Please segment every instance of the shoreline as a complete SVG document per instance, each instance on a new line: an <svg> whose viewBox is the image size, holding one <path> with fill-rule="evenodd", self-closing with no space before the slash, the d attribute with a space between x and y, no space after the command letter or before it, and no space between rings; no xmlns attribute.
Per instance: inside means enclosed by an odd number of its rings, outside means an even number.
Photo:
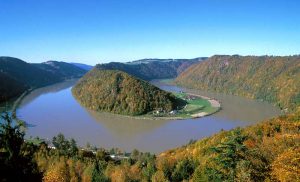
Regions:
<svg viewBox="0 0 300 182"><path fill-rule="evenodd" d="M195 94L187 93L186 94L193 96L199 97L206 100L211 104L212 108L215 108L216 110L212 112L207 113L202 111L191 115L191 117L175 117L177 116L171 117L172 116L161 117L147 116L147 114L138 116L134 116L118 114L106 112L99 112L101 113L106 113L123 117L135 119L153 120L180 120L193 119L209 116L218 112L221 110L221 106L220 102L215 99L210 98L205 96ZM94 112L98 112L100 111L94 111Z"/></svg>
<svg viewBox="0 0 300 182"><path fill-rule="evenodd" d="M65 82L74 80L79 79L81 78L71 78L69 79L68 79L58 82L48 85L41 87L32 88L25 90L22 94L17 97L16 97L11 101L12 105L10 110L12 114L12 117L18 120L20 120L17 116L17 109L18 107L21 103L24 98L33 91L36 91L34 90L42 88L57 84Z"/></svg>
<svg viewBox="0 0 300 182"><path fill-rule="evenodd" d="M146 114L137 116L133 116L127 115L117 114L108 112L104 112L102 113L106 113L114 115L117 115L123 117L135 119L154 120L179 120L194 119L203 117L211 115L216 113L221 110L221 105L219 101L215 99L207 97L208 96L198 95L199 94L185 93L188 95L198 97L202 99L206 100L210 103L211 107L215 109L215 111L209 112L203 112L203 111L196 113L192 114L191 117L187 117L173 116L175 117L169 116L165 116L160 117L150 116ZM17 116L17 109L18 107L21 103L25 96L26 96L36 89L39 89L37 88L33 89L29 89L25 91L14 101L13 102L11 110L13 118L19 119ZM74 79L69 79L69 80L73 80ZM100 111L96 111L94 112L98 112ZM64 80L67 81L69 81L68 80Z"/></svg>
<svg viewBox="0 0 300 182"><path fill-rule="evenodd" d="M26 96L34 90L35 89L29 89L25 91L13 102L13 103L11 111L12 113L13 118L20 120L18 119L20 118L17 118L16 112L18 107L21 103L22 101L25 97Z"/></svg>

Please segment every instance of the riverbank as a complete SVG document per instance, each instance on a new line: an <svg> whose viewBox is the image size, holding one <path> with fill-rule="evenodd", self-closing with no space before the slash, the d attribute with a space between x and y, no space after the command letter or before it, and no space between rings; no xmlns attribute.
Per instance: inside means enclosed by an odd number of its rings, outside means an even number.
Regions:
<svg viewBox="0 0 300 182"><path fill-rule="evenodd" d="M182 93L174 93L174 95L181 99L182 99L186 100L187 104L183 107L177 110L174 110L170 112L158 111L152 111L146 114L142 115L134 116L117 114L105 112L98 112L100 113L104 113L108 114L112 116L116 116L133 119L140 120L179 120L194 119L203 117L208 116L214 114L219 111L220 111L221 107L221 105L219 101L205 96L195 94L180 92Z"/></svg>
<svg viewBox="0 0 300 182"><path fill-rule="evenodd" d="M124 117L128 117L140 119L144 119L165 120L176 120L193 119L203 117L214 114L214 113L218 112L221 108L221 106L220 102L215 99L200 95L182 92L178 93L174 93L175 96L186 101L188 103L183 107L169 112L161 111L153 111L144 115L138 116L126 116Z"/></svg>
<svg viewBox="0 0 300 182"><path fill-rule="evenodd" d="M185 100L188 104L183 108L179 110L174 114L174 118L177 119L190 119L204 117L213 114L217 112L221 109L221 104L216 100L205 96L194 94L182 92L175 94L178 97Z"/></svg>
<svg viewBox="0 0 300 182"><path fill-rule="evenodd" d="M21 105L17 109L17 114L19 118L27 122L32 127L28 127L28 132L26 137L33 137L38 136L42 138L51 138L61 132L67 136L75 138L80 146L85 146L87 142L106 148L118 147L127 151L131 151L136 148L144 152L149 152L158 153L168 149L184 145L191 139L197 139L210 136L221 130L229 130L235 127L242 127L279 115L276 109L270 104L233 96L214 94L195 92L188 90L187 93L191 93L209 97L220 102L222 109L210 116L205 116L201 118L189 119L173 118L143 118L120 115L90 111L80 105L72 95L71 88L74 84L66 81L64 84L58 84L34 90L22 99ZM160 88L170 92L174 92L178 93L185 90L184 88L160 84ZM181 136L177 133L185 133Z"/></svg>
<svg viewBox="0 0 300 182"><path fill-rule="evenodd" d="M13 102L12 110L11 108L12 116L17 119L16 111L18 107L21 103L24 97L30 93L33 89L29 89L25 91Z"/></svg>

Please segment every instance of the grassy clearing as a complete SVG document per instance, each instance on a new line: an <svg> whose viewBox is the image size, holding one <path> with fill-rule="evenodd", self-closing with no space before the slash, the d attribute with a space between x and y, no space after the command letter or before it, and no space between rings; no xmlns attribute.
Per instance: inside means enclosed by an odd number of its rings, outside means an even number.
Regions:
<svg viewBox="0 0 300 182"><path fill-rule="evenodd" d="M173 78L169 78L171 79L161 79L159 82L167 84L173 84L175 79Z"/></svg>
<svg viewBox="0 0 300 182"><path fill-rule="evenodd" d="M201 98L200 96L190 95L186 93L175 93L175 96L186 101L187 103L185 106L177 110L174 110L173 113L164 113L164 112L157 114L149 114L153 117L159 117L164 118L162 117L170 118L174 118L179 119L177 118L185 119L197 117L195 115L196 114L202 113L199 115L209 115L216 112L221 108L217 107L213 107L210 102L209 100Z"/></svg>

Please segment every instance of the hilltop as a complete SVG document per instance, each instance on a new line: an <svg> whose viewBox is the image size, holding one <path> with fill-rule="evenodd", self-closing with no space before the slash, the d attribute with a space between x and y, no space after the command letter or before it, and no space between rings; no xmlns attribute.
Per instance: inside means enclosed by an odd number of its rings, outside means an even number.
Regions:
<svg viewBox="0 0 300 182"><path fill-rule="evenodd" d="M236 55L234 56L214 56L205 61L199 63L194 66L190 67L179 75L176 80L176 83L184 87L205 90L213 91L238 95L254 99L264 100L275 104L283 109L293 110L300 105L300 56L275 57L273 56L240 56Z"/></svg>
<svg viewBox="0 0 300 182"><path fill-rule="evenodd" d="M104 64L99 64L95 66L99 69L107 70L105 69L114 70L118 70L123 71L134 76L144 80L160 79L169 78L174 78L178 76L179 74L190 66L201 61L205 59L206 58L197 58L193 59L146 59L140 60L124 63L113 62Z"/></svg>
<svg viewBox="0 0 300 182"><path fill-rule="evenodd" d="M73 94L82 105L92 110L109 112L127 115L139 115L147 113L154 110L163 110L168 112L176 108L177 105L180 104L181 100L176 98L173 94L162 90L154 86L147 82L137 78L122 71L116 70L104 70L96 68L87 73L72 89Z"/></svg>

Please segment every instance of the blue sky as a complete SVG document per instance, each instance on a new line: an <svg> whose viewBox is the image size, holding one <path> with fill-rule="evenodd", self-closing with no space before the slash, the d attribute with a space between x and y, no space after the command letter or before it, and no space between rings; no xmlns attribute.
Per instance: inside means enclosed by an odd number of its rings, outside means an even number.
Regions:
<svg viewBox="0 0 300 182"><path fill-rule="evenodd" d="M300 1L296 0L159 0L20 0L0 0L0 55L17 57L29 62L40 62L50 60L75 61L90 64L113 61L127 61L144 58L192 58L200 56L210 56L216 54L267 55L287 55L300 54L300 15L299 11Z"/></svg>

